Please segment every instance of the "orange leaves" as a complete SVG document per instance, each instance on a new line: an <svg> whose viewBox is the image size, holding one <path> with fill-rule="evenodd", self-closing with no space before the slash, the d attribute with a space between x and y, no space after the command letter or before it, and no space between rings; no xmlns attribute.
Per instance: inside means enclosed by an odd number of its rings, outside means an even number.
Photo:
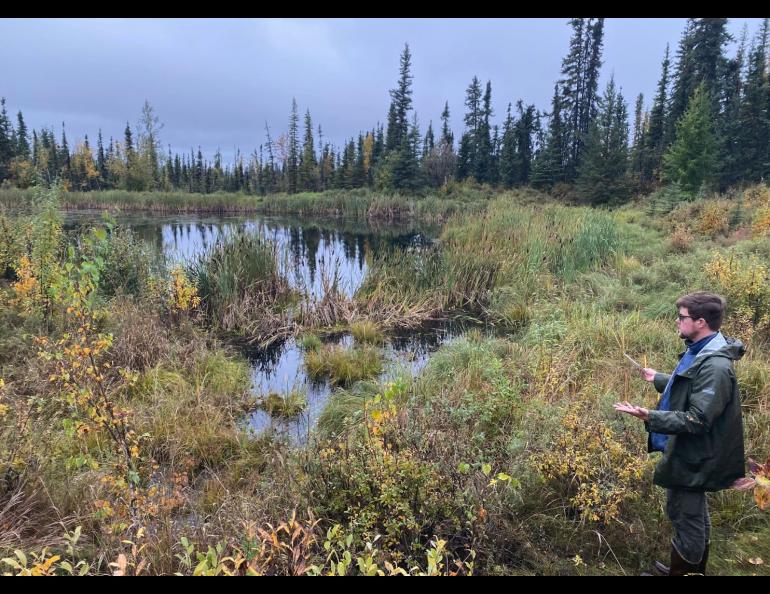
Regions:
<svg viewBox="0 0 770 594"><path fill-rule="evenodd" d="M22 256L15 268L18 280L11 285L15 295L15 298L11 300L11 304L19 306L24 313L31 313L40 300L40 296L39 283L35 275L30 259L26 256Z"/></svg>
<svg viewBox="0 0 770 594"><path fill-rule="evenodd" d="M760 464L751 458L748 461L749 470L755 476L742 478L735 481L729 488L740 491L746 491L753 488L755 500L759 508L763 511L770 507L770 458L764 464Z"/></svg>
<svg viewBox="0 0 770 594"><path fill-rule="evenodd" d="M770 458L763 464L759 464L749 457L748 463L749 469L754 476L753 480L755 483L754 494L757 505L763 511L770 507Z"/></svg>

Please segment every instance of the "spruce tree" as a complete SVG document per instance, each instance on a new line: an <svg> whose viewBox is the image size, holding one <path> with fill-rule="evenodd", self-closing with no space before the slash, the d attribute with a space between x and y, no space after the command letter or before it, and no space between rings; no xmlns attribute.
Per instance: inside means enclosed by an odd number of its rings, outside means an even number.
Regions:
<svg viewBox="0 0 770 594"><path fill-rule="evenodd" d="M17 144L15 153L17 158L27 161L30 160L30 147L29 143L28 130L21 111L19 111L17 115L18 126L16 133Z"/></svg>
<svg viewBox="0 0 770 594"><path fill-rule="evenodd" d="M465 130L461 138L458 150L457 175L458 179L462 180L468 177L477 175L479 166L478 161L480 132L483 116L481 85L478 77L474 76L466 91L466 113L464 117Z"/></svg>
<svg viewBox="0 0 770 594"><path fill-rule="evenodd" d="M566 180L574 179L582 157L583 145L591 123L596 118L599 71L602 63L601 59L604 19L573 19L569 22L573 28L573 34L570 43L570 50L562 64L562 78L559 82L561 98L560 105L563 112L564 140L566 151L564 166Z"/></svg>
<svg viewBox="0 0 770 594"><path fill-rule="evenodd" d="M736 185L743 176L745 165L741 153L741 126L740 121L741 101L743 82L741 76L744 69L747 28L745 25L736 57L728 61L725 76L723 104L723 113L719 120L717 133L719 145L719 186L720 190Z"/></svg>
<svg viewBox="0 0 770 594"><path fill-rule="evenodd" d="M362 158L364 170L364 181L367 187L371 187L374 180L373 171L375 140L375 130L366 133L363 143L362 150Z"/></svg>
<svg viewBox="0 0 770 594"><path fill-rule="evenodd" d="M662 73L650 113L649 124L645 139L645 149L641 167L641 177L640 181L643 187L660 181L662 160L663 155L666 145L667 111L670 61L669 56L669 46L667 45L664 59L662 63Z"/></svg>
<svg viewBox="0 0 770 594"><path fill-rule="evenodd" d="M449 122L450 118L450 114L448 104L448 100L445 104L445 107L441 115L442 123L442 129L441 142L447 145L451 148L453 148L453 134Z"/></svg>
<svg viewBox="0 0 770 594"><path fill-rule="evenodd" d="M400 150L403 144L408 142L408 114L412 106L412 83L413 77L411 73L411 56L408 44L406 44L400 58L399 80L396 88L389 91L392 99L389 113L386 143L386 152Z"/></svg>
<svg viewBox="0 0 770 594"><path fill-rule="evenodd" d="M287 171L288 193L292 194L297 192L298 178L299 154L298 124L299 120L296 100L293 97L289 126L289 131L287 163Z"/></svg>
<svg viewBox="0 0 770 594"><path fill-rule="evenodd" d="M277 176L272 139L270 134L269 125L265 122L266 132L268 160L265 166L265 192L268 194L274 193L277 189Z"/></svg>
<svg viewBox="0 0 770 594"><path fill-rule="evenodd" d="M534 138L538 124L534 105L528 105L525 109L522 100L518 100L517 105L518 117L514 125L516 152L516 168L517 184L528 184L530 181L534 156Z"/></svg>
<svg viewBox="0 0 770 594"><path fill-rule="evenodd" d="M422 157L423 160L427 158L431 154L435 147L435 141L432 126L432 119L430 122L423 142Z"/></svg>
<svg viewBox="0 0 770 594"><path fill-rule="evenodd" d="M637 97L634 115L634 124L631 153L629 163L631 181L636 189L640 189L642 176L642 165L645 159L645 139L646 131L644 125L645 120L644 105L644 97L641 92Z"/></svg>
<svg viewBox="0 0 770 594"><path fill-rule="evenodd" d="M364 138L363 134L359 133L356 147L355 162L353 173L353 188L359 188L364 186L366 182L366 174L364 162L365 155L364 154Z"/></svg>
<svg viewBox="0 0 770 594"><path fill-rule="evenodd" d="M194 174L195 192L200 193L206 193L206 182L205 171L201 147L199 146L195 163Z"/></svg>
<svg viewBox="0 0 770 594"><path fill-rule="evenodd" d="M62 121L62 144L60 150L59 164L61 164L61 168L60 172L61 176L64 180L70 180L71 166L71 157L66 136L65 123Z"/></svg>
<svg viewBox="0 0 770 594"><path fill-rule="evenodd" d="M740 135L739 146L740 161L742 165L742 177L747 181L757 181L770 177L770 83L767 69L768 19L764 19L762 27L755 41L750 53L745 89L740 107L739 122Z"/></svg>
<svg viewBox="0 0 770 594"><path fill-rule="evenodd" d="M713 110L713 103L704 82L696 88L688 104L687 110L676 126L676 140L664 155L663 162L664 181L679 184L683 191L694 196L703 186L709 187L714 180L717 163L717 139L714 131L715 127Z"/></svg>
<svg viewBox="0 0 770 594"><path fill-rule="evenodd" d="M421 184L419 177L419 162L418 158L420 151L420 144L421 138L416 113L413 118L413 123L399 151L390 157L391 164L390 177L390 182L393 188L398 190L415 191Z"/></svg>
<svg viewBox="0 0 770 594"><path fill-rule="evenodd" d="M139 186L139 177L136 173L137 167L137 157L134 149L133 136L128 121L124 133L124 145L123 149L125 154L125 179L123 182L127 191L143 189Z"/></svg>
<svg viewBox="0 0 770 594"><path fill-rule="evenodd" d="M564 122L562 118L561 101L558 85L554 88L554 95L552 101L552 108L549 118L548 132L543 147L533 165L532 184L536 188L549 187L558 182L565 181L565 165L567 158L568 139L566 134Z"/></svg>
<svg viewBox="0 0 770 594"><path fill-rule="evenodd" d="M725 89L725 72L727 68L727 59L724 54L724 47L732 38L726 28L727 18L689 19L678 50L678 62L668 121L668 133L667 146L674 141L678 122L685 112L696 88L702 84L712 103L712 112L715 117L719 117Z"/></svg>
<svg viewBox="0 0 770 594"><path fill-rule="evenodd" d="M505 188L511 188L519 182L519 174L517 168L516 141L516 135L513 117L511 111L511 104L509 103L507 109L506 118L503 125L503 131L502 144L500 154L499 169L500 181Z"/></svg>
<svg viewBox="0 0 770 594"><path fill-rule="evenodd" d="M628 166L628 119L627 106L621 93L615 90L614 78L611 78L600 102L600 110L596 119L592 124L587 141L585 156L580 168L576 186L577 194L592 204L616 204L627 199L629 192L629 184L627 176Z"/></svg>
<svg viewBox="0 0 770 594"><path fill-rule="evenodd" d="M473 171L475 179L481 183L493 183L493 148L490 125L490 119L493 114L491 103L491 81L487 82L475 135L476 146L475 147L475 159Z"/></svg>
<svg viewBox="0 0 770 594"><path fill-rule="evenodd" d="M107 180L106 157L103 144L102 132L99 128L97 146L97 167L99 174L100 186L103 186Z"/></svg>
<svg viewBox="0 0 770 594"><path fill-rule="evenodd" d="M317 177L318 165L316 159L313 134L313 129L311 115L307 109L304 122L305 126L304 139L302 151L300 158L299 171L299 186L301 191L317 191Z"/></svg>
<svg viewBox="0 0 770 594"><path fill-rule="evenodd" d="M46 159L48 164L47 171L46 171L49 183L53 183L57 178L61 176L60 168L61 166L61 155L59 147L57 145L53 129L45 131L47 132L45 145L46 149Z"/></svg>
<svg viewBox="0 0 770 594"><path fill-rule="evenodd" d="M15 148L12 141L12 126L7 114L6 105L6 100L3 96L0 100L0 182L6 179L10 176L11 162L15 155Z"/></svg>

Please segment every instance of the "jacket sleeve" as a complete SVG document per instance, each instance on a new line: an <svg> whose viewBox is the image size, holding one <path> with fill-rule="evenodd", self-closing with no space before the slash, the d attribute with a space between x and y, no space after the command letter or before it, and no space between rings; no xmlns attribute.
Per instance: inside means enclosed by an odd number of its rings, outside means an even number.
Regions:
<svg viewBox="0 0 770 594"><path fill-rule="evenodd" d="M668 382L670 378L670 375L659 372L655 374L653 384L658 393L663 393Z"/></svg>
<svg viewBox="0 0 770 594"><path fill-rule="evenodd" d="M710 361L704 363L698 373L692 380L692 390L690 395L688 409L684 411L650 411L648 425L650 431L665 434L675 434L684 433L701 434L709 431L715 419L723 412L732 394L732 372L730 368L719 364L715 365Z"/></svg>

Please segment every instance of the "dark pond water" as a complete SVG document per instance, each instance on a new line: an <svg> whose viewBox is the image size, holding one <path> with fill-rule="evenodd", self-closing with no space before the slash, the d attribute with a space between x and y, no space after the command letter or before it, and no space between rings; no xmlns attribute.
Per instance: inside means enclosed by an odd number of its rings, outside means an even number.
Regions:
<svg viewBox="0 0 770 594"><path fill-rule="evenodd" d="M294 286L317 298L322 297L322 275L337 275L342 289L350 296L359 288L367 272L370 258L387 249L418 249L431 244L440 230L435 227L404 225L373 225L362 221L320 220L264 216L157 215L131 213L116 216L117 224L129 227L146 242L152 245L170 261L190 262L211 248L219 238L240 230L256 233L278 244L288 278ZM299 416L287 420L274 418L264 411L255 412L248 420L249 428L257 434L267 431L276 431L296 443L304 443L332 393L330 384L310 381L303 369L303 350L291 339L267 350L247 353L252 365L253 390L256 395L285 394L297 389L307 393L308 407ZM394 378L400 374L415 374L424 366L433 351L459 333L459 329L442 325L429 330L389 338L384 347L388 363L381 379ZM66 228L73 229L101 221L101 213L96 211L69 211L64 214ZM343 334L330 341L352 346L353 337Z"/></svg>

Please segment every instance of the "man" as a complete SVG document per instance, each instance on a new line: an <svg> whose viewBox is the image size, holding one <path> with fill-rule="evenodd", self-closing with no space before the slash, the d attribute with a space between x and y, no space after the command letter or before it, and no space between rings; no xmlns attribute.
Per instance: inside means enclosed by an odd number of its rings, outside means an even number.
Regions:
<svg viewBox="0 0 770 594"><path fill-rule="evenodd" d="M677 322L679 333L688 348L680 357L679 365L670 376L646 367L640 370L642 377L662 393L657 410L650 410L628 403L616 403L613 408L643 420L649 433L648 451L662 451L663 455L655 470L653 482L667 490L667 513L674 527L670 568L656 561L656 571L665 575L705 574L711 529L705 492L726 489L745 474L742 418L739 392L732 363L741 358L746 350L740 341L726 338L719 332L724 315L725 299L709 292L697 292L681 297L676 303L678 310Z"/></svg>

